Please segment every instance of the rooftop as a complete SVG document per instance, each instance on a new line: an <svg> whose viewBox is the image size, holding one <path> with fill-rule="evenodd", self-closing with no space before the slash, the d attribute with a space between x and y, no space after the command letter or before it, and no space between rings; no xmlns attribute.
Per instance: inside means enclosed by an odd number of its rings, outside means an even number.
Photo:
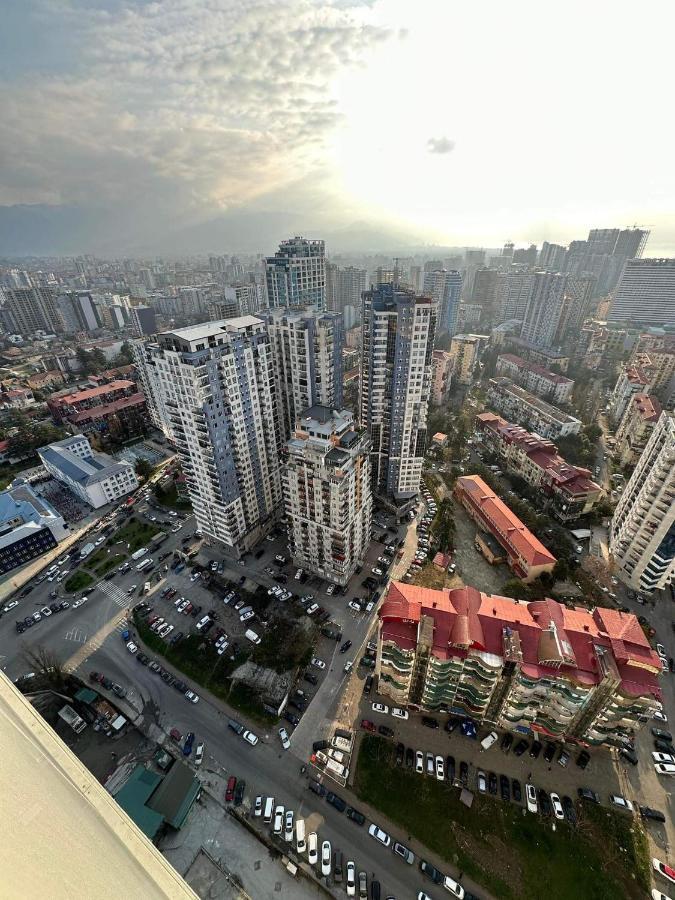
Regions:
<svg viewBox="0 0 675 900"><path fill-rule="evenodd" d="M456 487L470 498L473 506L481 511L493 534L512 547L531 566L555 563L556 559L539 540L489 487L478 475L459 476L456 482Z"/></svg>
<svg viewBox="0 0 675 900"><path fill-rule="evenodd" d="M498 355L498 359L504 359L521 368L539 375L556 384L574 384L573 380L561 375L552 372L539 364L532 363L514 354L508 353Z"/></svg>
<svg viewBox="0 0 675 900"><path fill-rule="evenodd" d="M577 423L581 424L580 420L564 412L516 384L509 378L500 376L490 379L490 387L504 393L507 393L514 397L518 398L522 403L534 408L549 419L559 423Z"/></svg>
<svg viewBox="0 0 675 900"><path fill-rule="evenodd" d="M61 395L53 398L53 402L60 405L70 405L83 402L111 392L131 389L135 387L135 382L127 380L115 380L108 383L95 387L79 391Z"/></svg>
<svg viewBox="0 0 675 900"><path fill-rule="evenodd" d="M89 442L81 435L77 435L38 449L38 454L44 462L51 465L62 473L66 478L86 486L105 480L118 472L127 471L130 467L130 463L118 462L108 455L101 453L93 453L85 458L81 458L68 448L83 441Z"/></svg>
<svg viewBox="0 0 675 900"><path fill-rule="evenodd" d="M67 418L73 424L77 424L92 419L105 417L126 408L140 405L145 403L145 395L141 392L137 392L129 396L123 397L106 404L102 404L88 409L80 410Z"/></svg>
<svg viewBox="0 0 675 900"><path fill-rule="evenodd" d="M662 667L634 615L598 608L592 611L579 607L568 608L548 598L526 603L495 595L485 594L472 587L438 591L393 581L380 611L383 640L393 640L405 650L416 647L418 625L422 616L433 618L433 655L440 659L461 655L472 649L502 657L505 631L518 633L523 657L523 670L535 677L551 677L558 668L568 677L580 684L593 685L600 681L601 673L597 647L611 652L622 680L622 689L629 695L650 694L658 699L662 695L657 681Z"/></svg>
<svg viewBox="0 0 675 900"><path fill-rule="evenodd" d="M661 405L657 398L646 394L635 394L632 399L632 406L644 421L651 421L656 422L659 418L663 410Z"/></svg>

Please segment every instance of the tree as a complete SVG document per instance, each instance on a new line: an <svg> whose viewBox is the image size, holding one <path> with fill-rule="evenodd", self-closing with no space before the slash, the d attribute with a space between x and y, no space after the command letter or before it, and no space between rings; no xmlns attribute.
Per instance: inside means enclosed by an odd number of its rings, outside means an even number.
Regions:
<svg viewBox="0 0 675 900"><path fill-rule="evenodd" d="M139 478L145 479L149 477L153 470L151 463L146 458L138 458L134 465L135 471Z"/></svg>
<svg viewBox="0 0 675 900"><path fill-rule="evenodd" d="M42 644L24 646L22 650L22 656L30 671L35 672L36 678L56 690L63 690L68 677L64 671L58 658L54 653Z"/></svg>
<svg viewBox="0 0 675 900"><path fill-rule="evenodd" d="M513 599L524 600L530 600L530 592L528 586L526 585L518 579L514 578L507 581L503 586L501 590L502 595Z"/></svg>

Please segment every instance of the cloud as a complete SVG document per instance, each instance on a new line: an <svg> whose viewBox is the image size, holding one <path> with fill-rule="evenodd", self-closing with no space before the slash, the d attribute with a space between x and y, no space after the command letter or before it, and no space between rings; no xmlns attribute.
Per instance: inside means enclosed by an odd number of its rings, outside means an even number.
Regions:
<svg viewBox="0 0 675 900"><path fill-rule="evenodd" d="M446 154L452 152L455 147L455 141L443 136L438 138L434 137L428 139L427 144L427 148L430 153L439 154Z"/></svg>
<svg viewBox="0 0 675 900"><path fill-rule="evenodd" d="M167 0L134 5L114 0L93 7L83 0L42 0L32 18L33 27L53 31L56 43L63 33L70 60L59 60L50 73L40 69L40 62L0 81L0 118L3 128L0 204L34 203L105 208L154 208L159 216L172 210L188 218L240 206L320 164L323 142L342 119L334 92L334 80L343 68L360 64L374 45L392 36L388 29L374 26L358 16L369 2L317 4L308 0Z"/></svg>

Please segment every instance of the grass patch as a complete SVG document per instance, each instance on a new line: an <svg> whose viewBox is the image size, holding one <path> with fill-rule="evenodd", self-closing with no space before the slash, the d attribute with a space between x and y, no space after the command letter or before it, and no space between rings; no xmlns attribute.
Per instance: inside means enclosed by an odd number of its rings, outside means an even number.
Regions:
<svg viewBox="0 0 675 900"><path fill-rule="evenodd" d="M394 822L440 857L459 868L497 896L511 900L539 900L544 893L548 900L613 900L617 897L642 898L649 883L647 849L639 822L602 808L582 807L579 828L573 829L561 822L553 833L550 822L523 812L515 805L476 795L471 810L459 803L459 789L395 766L393 745L381 737L365 735L360 748L354 789L361 799L380 810Z"/></svg>
<svg viewBox="0 0 675 900"><path fill-rule="evenodd" d="M108 554L106 553L100 564L93 568L93 572L98 575L103 575L123 563L126 558L126 554Z"/></svg>
<svg viewBox="0 0 675 900"><path fill-rule="evenodd" d="M66 580L64 586L65 591L70 592L75 592L83 589L92 584L94 580L93 576L84 571L78 571Z"/></svg>
<svg viewBox="0 0 675 900"><path fill-rule="evenodd" d="M277 720L277 718L266 713L261 703L257 694L247 685L241 682L235 682L226 698L227 703L251 719L257 722L264 727L271 727Z"/></svg>
<svg viewBox="0 0 675 900"><path fill-rule="evenodd" d="M26 470L42 463L37 455L14 465L4 464L0 470L0 490L4 490L10 484L12 480Z"/></svg>
<svg viewBox="0 0 675 900"><path fill-rule="evenodd" d="M155 486L154 491L155 497L161 505L177 510L192 510L190 502L179 497L177 491L175 483L172 483L165 488L160 482Z"/></svg>
<svg viewBox="0 0 675 900"><path fill-rule="evenodd" d="M121 541L129 545L129 552L133 553L137 550L147 545L151 538L161 530L160 526L150 522L142 521L132 518L127 524L112 534L111 540L114 539L113 543Z"/></svg>

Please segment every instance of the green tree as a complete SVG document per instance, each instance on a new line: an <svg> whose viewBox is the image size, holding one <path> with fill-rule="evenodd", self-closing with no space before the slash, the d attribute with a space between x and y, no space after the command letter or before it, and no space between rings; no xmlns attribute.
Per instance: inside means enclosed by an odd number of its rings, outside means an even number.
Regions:
<svg viewBox="0 0 675 900"><path fill-rule="evenodd" d="M135 471L139 478L146 479L149 477L153 470L151 463L146 458L138 458L135 462L134 467Z"/></svg>

